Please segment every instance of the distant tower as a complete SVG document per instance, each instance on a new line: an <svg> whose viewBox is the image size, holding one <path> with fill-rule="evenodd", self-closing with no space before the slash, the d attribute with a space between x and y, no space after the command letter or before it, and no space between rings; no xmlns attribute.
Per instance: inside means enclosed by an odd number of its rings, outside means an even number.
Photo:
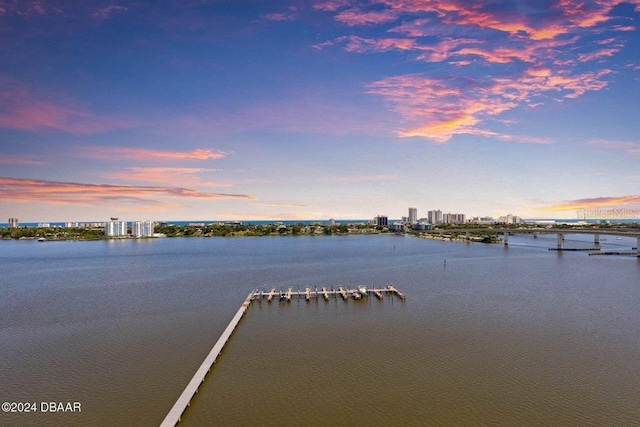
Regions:
<svg viewBox="0 0 640 427"><path fill-rule="evenodd" d="M9 218L8 220L8 224L9 228L18 228L19 224L19 222L17 218Z"/></svg>
<svg viewBox="0 0 640 427"><path fill-rule="evenodd" d="M381 226L385 227L388 226L388 217L383 215L379 215L375 217L375 222L377 226Z"/></svg>
<svg viewBox="0 0 640 427"><path fill-rule="evenodd" d="M152 237L154 233L154 221L136 221L131 223L132 235L134 237Z"/></svg>
<svg viewBox="0 0 640 427"><path fill-rule="evenodd" d="M428 222L431 224L438 224L443 222L443 215L441 210L430 210L432 211L428 211Z"/></svg>
<svg viewBox="0 0 640 427"><path fill-rule="evenodd" d="M408 209L408 222L411 224L415 224L418 222L417 219L418 218L417 213L417 208L413 208L411 207L409 208Z"/></svg>
<svg viewBox="0 0 640 427"><path fill-rule="evenodd" d="M111 218L111 220L105 224L105 237L123 237L127 235L127 221L120 221L116 219Z"/></svg>

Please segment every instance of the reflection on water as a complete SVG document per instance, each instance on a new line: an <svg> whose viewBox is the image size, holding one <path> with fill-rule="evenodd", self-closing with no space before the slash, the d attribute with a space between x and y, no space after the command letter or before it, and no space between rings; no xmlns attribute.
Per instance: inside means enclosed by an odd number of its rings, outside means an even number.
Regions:
<svg viewBox="0 0 640 427"><path fill-rule="evenodd" d="M631 257L589 257L584 253L549 253L556 237L510 237L511 247L443 242L396 236L354 236L342 237L169 239L148 241L87 242L0 242L3 275L0 279L0 387L3 401L81 401L81 414L0 414L1 425L159 425L251 288L394 284L408 295L406 304L397 299L352 301L295 299L290 303L253 303L184 418L185 425L276 425L325 424L348 425L556 424L569 425L604 424L629 425L640 421L639 363L640 357L640 261Z"/></svg>

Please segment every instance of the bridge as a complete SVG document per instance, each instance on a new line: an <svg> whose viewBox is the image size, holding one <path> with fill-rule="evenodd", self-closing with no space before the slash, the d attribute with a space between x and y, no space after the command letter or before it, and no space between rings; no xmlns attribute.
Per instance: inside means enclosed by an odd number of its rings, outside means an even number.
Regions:
<svg viewBox="0 0 640 427"><path fill-rule="evenodd" d="M557 247L551 249L560 251L565 250L564 245L564 239L565 235L578 234L586 234L594 236L594 243L597 249L599 249L601 235L607 235L619 237L628 237L637 239L635 250L635 255L640 257L640 230L636 231L623 228L610 228L608 229L588 228L494 228L475 228L471 229L455 229L429 230L428 233L447 234L454 232L465 233L466 239L470 240L470 232L481 233L495 233L503 235L503 245L509 245L509 236L519 234L532 234L536 235L543 234L557 234Z"/></svg>

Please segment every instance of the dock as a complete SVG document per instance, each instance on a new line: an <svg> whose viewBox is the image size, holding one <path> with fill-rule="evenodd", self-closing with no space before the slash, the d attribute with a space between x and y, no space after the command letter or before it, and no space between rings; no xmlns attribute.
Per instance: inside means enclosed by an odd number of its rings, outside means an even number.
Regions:
<svg viewBox="0 0 640 427"><path fill-rule="evenodd" d="M163 421L160 426L163 427L174 427L179 423L184 412L190 404L193 397L197 392L200 386L204 381L207 374L211 369L217 358L243 316L247 308L251 303L256 293L251 292L245 300L233 318L199 368Z"/></svg>
<svg viewBox="0 0 640 427"><path fill-rule="evenodd" d="M388 285L387 288L389 291L395 294L403 300L405 299L405 297L404 293L403 293L397 289L392 285Z"/></svg>
<svg viewBox="0 0 640 427"><path fill-rule="evenodd" d="M226 328L181 394L162 422L160 427L175 427L180 421L183 414L190 405L193 398L213 366L225 345L235 330L244 314L253 301L260 301L266 297L268 302L272 301L277 292L274 286L268 293L257 290L250 292ZM329 300L332 295L336 298L341 297L347 302L350 296L355 300L361 300L367 297L358 288L346 289L341 286L336 290L329 290L324 285L321 292L325 301ZM381 301L384 294L394 295L405 301L406 295L392 285L388 285L384 288L369 288L368 292L372 293ZM286 292L281 290L280 301L290 302L293 296L304 297L310 302L312 292L310 287L306 287L304 291L293 291L291 286ZM318 299L318 290L317 286L315 292L316 302Z"/></svg>
<svg viewBox="0 0 640 427"><path fill-rule="evenodd" d="M280 301L289 302L295 297L300 298L304 297L307 302L313 299L319 300L320 294L324 300L329 301L330 297L341 298L345 301L354 300L361 300L365 297L357 287L347 288L340 286L335 290L329 289L325 286L320 287L320 291L316 286L315 291L310 287L305 286L304 290L300 290L294 291L292 287L288 287L286 291L281 291ZM405 300L407 296L393 285L387 285L386 287L374 288L367 288L367 292L376 296L379 300L383 300L385 295L397 296L400 300ZM255 290L253 299L258 301L267 296L268 302L275 291L273 287L270 293Z"/></svg>

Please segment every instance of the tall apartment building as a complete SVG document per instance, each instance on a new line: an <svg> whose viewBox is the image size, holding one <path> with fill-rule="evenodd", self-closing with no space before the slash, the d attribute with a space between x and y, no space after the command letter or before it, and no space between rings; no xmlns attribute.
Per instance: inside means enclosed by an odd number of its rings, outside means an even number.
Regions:
<svg viewBox="0 0 640 427"><path fill-rule="evenodd" d="M443 222L446 224L461 224L465 222L465 215L463 214L452 213L448 213L443 215Z"/></svg>
<svg viewBox="0 0 640 427"><path fill-rule="evenodd" d="M8 220L8 224L9 228L18 228L19 224L19 222L17 218L9 218Z"/></svg>
<svg viewBox="0 0 640 427"><path fill-rule="evenodd" d="M414 224L418 222L417 208L413 208L412 207L408 208L408 221L410 224Z"/></svg>
<svg viewBox="0 0 640 427"><path fill-rule="evenodd" d="M105 236L110 237L122 237L127 236L127 221L120 221L116 218L112 218L110 222L106 222L105 227Z"/></svg>
<svg viewBox="0 0 640 427"><path fill-rule="evenodd" d="M431 210L433 211L428 211L427 216L428 222L431 224L438 224L443 222L443 215L441 210Z"/></svg>
<svg viewBox="0 0 640 427"><path fill-rule="evenodd" d="M131 223L132 233L132 237L152 237L154 233L154 221L136 221Z"/></svg>
<svg viewBox="0 0 640 427"><path fill-rule="evenodd" d="M388 225L388 218L387 216L379 215L374 218L374 221L376 225L376 226L380 226L387 227Z"/></svg>

